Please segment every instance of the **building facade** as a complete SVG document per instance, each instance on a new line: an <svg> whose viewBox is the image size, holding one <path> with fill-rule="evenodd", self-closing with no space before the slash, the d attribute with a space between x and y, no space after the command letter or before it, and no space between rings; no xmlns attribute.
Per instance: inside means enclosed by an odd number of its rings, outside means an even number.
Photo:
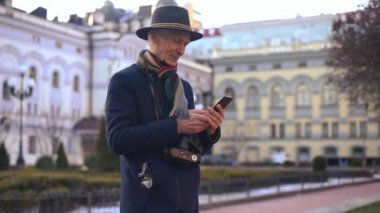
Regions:
<svg viewBox="0 0 380 213"><path fill-rule="evenodd" d="M46 19L47 11L43 8L38 8L29 14L19 9L12 7L12 1L0 1L0 123L0 143L4 143L10 156L11 165L15 165L21 144L26 166L33 166L40 156L50 156L55 157L59 144L63 143L70 164L79 166L83 164L84 156L91 155L85 149L96 143L97 132L90 129L96 125L86 125L85 123L98 121L94 117L103 116L108 83L113 74L135 62L140 51L147 48L147 43L136 37L134 33L137 28L149 25L152 6L142 6L139 12L135 13L122 9L115 8L110 1L106 1L104 6L89 14L84 19L72 14L68 23L63 23L56 20L50 21ZM211 90L211 69L188 58L184 58L179 61L179 71L180 76L190 81L193 86L198 107L204 107L204 94L209 94ZM20 101L12 95L10 89L11 78L21 85L20 69L25 68L25 78L34 80L33 95ZM159 1L156 5L162 5L165 1Z"/></svg>
<svg viewBox="0 0 380 213"><path fill-rule="evenodd" d="M222 125L222 139L213 147L213 153L234 156L239 163L254 164L281 163L287 160L299 165L310 164L314 157L323 156L327 158L330 166L343 166L356 164L375 165L380 165L380 122L376 119L378 113L366 110L365 104L348 102L344 95L330 80L333 76L333 70L327 66L330 45L329 38L334 15L323 15L311 17L299 17L292 19L244 23L225 26L220 29L221 36L211 36L209 42L205 39L191 47L190 52L200 54L208 59L213 68L213 92L215 99L228 95L234 97L234 101L225 112L225 120Z"/></svg>

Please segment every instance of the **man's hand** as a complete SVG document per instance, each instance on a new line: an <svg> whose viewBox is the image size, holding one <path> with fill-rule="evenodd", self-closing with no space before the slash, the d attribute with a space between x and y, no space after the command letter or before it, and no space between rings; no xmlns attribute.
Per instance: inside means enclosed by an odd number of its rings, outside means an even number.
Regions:
<svg viewBox="0 0 380 213"><path fill-rule="evenodd" d="M202 110L195 109L189 111L190 115L190 119L177 119L177 130L179 134L192 134L201 132L209 127L209 124L208 119L205 115L204 111Z"/></svg>
<svg viewBox="0 0 380 213"><path fill-rule="evenodd" d="M209 127L208 130L209 134L214 134L216 129L218 128L224 119L224 111L222 107L218 103L216 112L213 108L209 107L204 111L205 116L206 116Z"/></svg>

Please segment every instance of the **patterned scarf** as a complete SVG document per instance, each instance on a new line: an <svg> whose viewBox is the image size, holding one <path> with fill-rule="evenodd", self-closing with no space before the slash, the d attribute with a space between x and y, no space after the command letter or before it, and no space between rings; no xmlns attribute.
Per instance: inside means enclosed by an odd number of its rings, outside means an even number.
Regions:
<svg viewBox="0 0 380 213"><path fill-rule="evenodd" d="M157 57L147 50L144 50L140 52L137 62L140 66L144 67L148 72L157 73L158 77L165 82L165 88L166 98L169 105L170 112L168 113L171 118L172 116L180 118L185 119L189 118L188 103L184 93L184 89L181 81L177 73L177 65L173 66L168 66L162 65Z"/></svg>

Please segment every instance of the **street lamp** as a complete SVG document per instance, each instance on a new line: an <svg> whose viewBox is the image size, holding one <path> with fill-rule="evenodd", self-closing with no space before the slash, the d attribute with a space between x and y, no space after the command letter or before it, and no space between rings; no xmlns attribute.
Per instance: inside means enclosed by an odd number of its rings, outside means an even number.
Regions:
<svg viewBox="0 0 380 213"><path fill-rule="evenodd" d="M29 78L30 77L25 77L27 71L26 67L20 67L19 74L20 78L18 79L13 77L8 80L8 84L10 88L10 94L16 98L19 99L20 103L20 118L19 139L20 137L19 146L19 150L18 157L16 163L17 167L22 167L25 165L25 161L23 155L23 144L22 140L23 132L23 100L31 96L33 92L34 82L34 80Z"/></svg>

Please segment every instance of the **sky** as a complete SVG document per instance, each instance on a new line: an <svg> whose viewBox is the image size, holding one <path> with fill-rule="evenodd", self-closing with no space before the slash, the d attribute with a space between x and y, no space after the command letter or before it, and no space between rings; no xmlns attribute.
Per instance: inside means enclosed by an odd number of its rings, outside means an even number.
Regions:
<svg viewBox="0 0 380 213"><path fill-rule="evenodd" d="M175 0L181 6L188 2L192 3L196 10L201 14L197 17L202 23L204 28L212 28L230 24L266 20L294 18L297 16L310 16L324 14L335 14L355 10L361 5L366 4L369 0L234 0L230 1L226 0ZM13 0L13 7L21 9L27 12L30 12L39 6L45 7L48 11L48 19L51 20L58 15L60 21L66 22L71 14L76 14L83 18L87 12L92 12L97 8L101 8L104 4L105 0ZM127 10L138 11L139 6L144 5L155 5L158 0L111 0L116 8L122 8Z"/></svg>

